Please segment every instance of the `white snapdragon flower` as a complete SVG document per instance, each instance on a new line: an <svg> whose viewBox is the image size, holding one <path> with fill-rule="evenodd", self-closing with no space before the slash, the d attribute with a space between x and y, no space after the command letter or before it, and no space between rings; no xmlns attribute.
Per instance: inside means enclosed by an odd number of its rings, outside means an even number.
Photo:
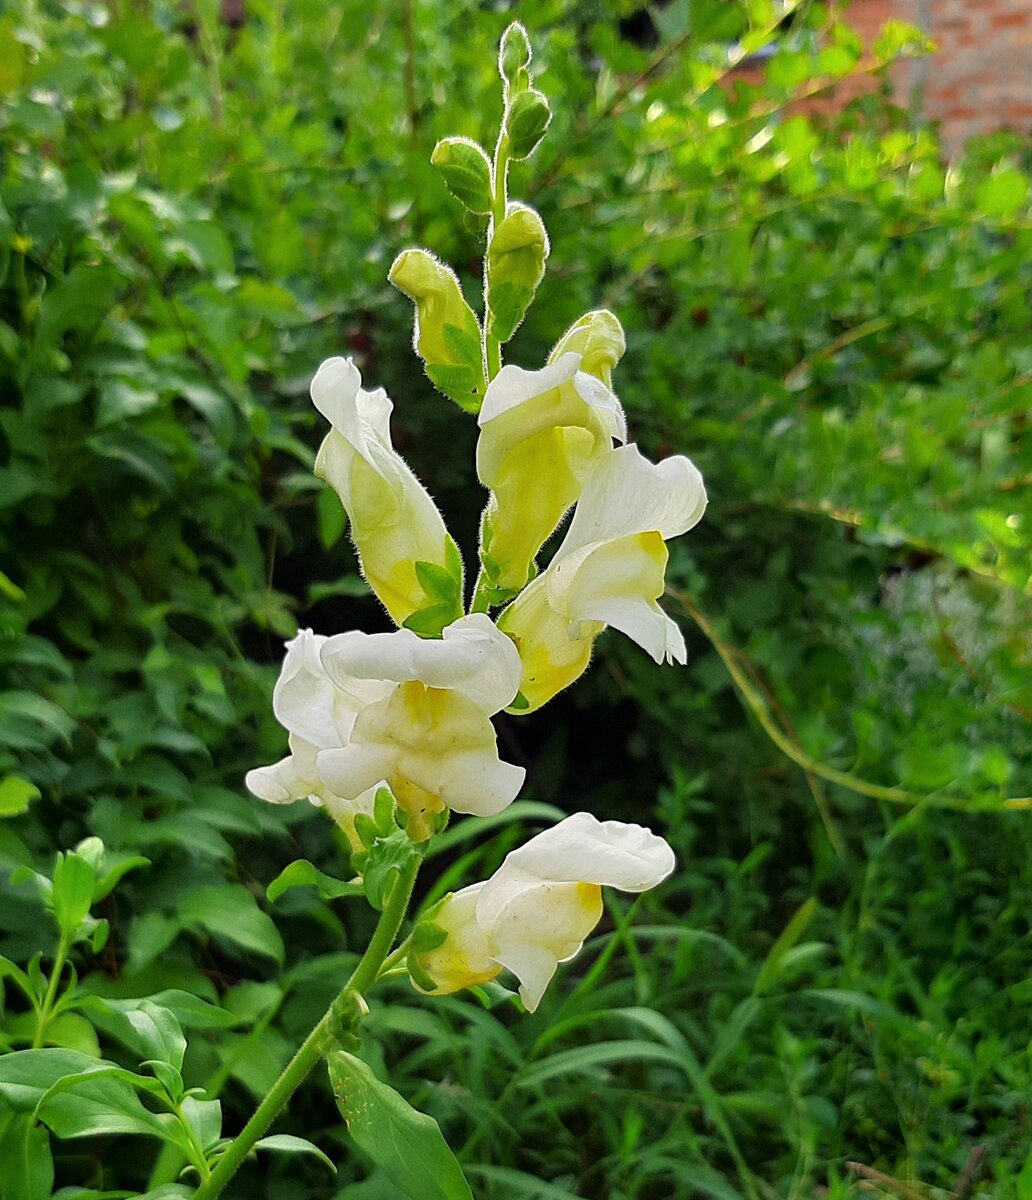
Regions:
<svg viewBox="0 0 1032 1200"><path fill-rule="evenodd" d="M668 540L689 530L702 518L707 502L701 474L688 458L678 455L652 465L633 444L612 451L597 463L584 488L564 540L551 563L499 617L499 627L515 639L524 666L520 690L527 705L519 711L534 710L572 682L588 667L594 638L610 624L642 646L658 663L687 660L684 639L678 627L657 603L664 590Z"/></svg>
<svg viewBox="0 0 1032 1200"><path fill-rule="evenodd" d="M612 821L601 822L584 812L572 815L509 854L493 877L449 895L429 919L447 935L435 949L418 954L418 970L435 985L434 994L446 994L493 979L505 967L520 979L520 995L527 1009L534 1012L559 963L573 959L602 916L601 886L612 886L633 894L655 887L672 872L676 860L666 841L640 825Z"/></svg>
<svg viewBox="0 0 1032 1200"><path fill-rule="evenodd" d="M507 364L489 384L478 419L481 431L476 452L479 480L492 491L483 519L482 558L490 584L501 589L518 589L525 584L538 551L579 496L592 465L612 451L613 440L626 441L626 421L619 400L600 379L579 369L582 355L570 351L539 371L528 371Z"/></svg>
<svg viewBox="0 0 1032 1200"><path fill-rule="evenodd" d="M354 831L354 816L360 812L371 813L376 787L347 798L334 794L326 785L316 766L318 752L343 745L348 740L356 717L365 706L383 698L390 689L390 684L376 680L354 680L346 690L336 686L325 672L319 656L327 638L305 629L286 645L286 655L273 695L273 711L278 721L287 729L290 753L278 763L249 771L244 781L251 793L268 802L282 804L304 799L325 808L343 830L354 849L361 849Z"/></svg>
<svg viewBox="0 0 1032 1200"><path fill-rule="evenodd" d="M360 710L340 746L322 750L317 757L317 773L332 793L351 800L385 780L409 818L409 832L419 841L431 832L430 819L445 808L484 816L500 812L516 797L525 776L525 769L500 761L491 716L512 702L519 686L521 667L515 646L483 613L463 617L444 629L442 639L421 639L406 629L387 634L346 633L327 639L320 650L321 663L333 684L346 693L370 683L387 689L378 699Z"/></svg>
<svg viewBox="0 0 1032 1200"><path fill-rule="evenodd" d="M335 357L322 362L311 385L312 402L332 426L319 451L314 470L334 488L348 514L352 536L366 580L399 626L421 613L432 612L431 628L418 631L435 633L462 612L462 569L460 555L432 498L391 444L390 421L393 405L383 388L369 393L361 388L361 376L351 359Z"/></svg>

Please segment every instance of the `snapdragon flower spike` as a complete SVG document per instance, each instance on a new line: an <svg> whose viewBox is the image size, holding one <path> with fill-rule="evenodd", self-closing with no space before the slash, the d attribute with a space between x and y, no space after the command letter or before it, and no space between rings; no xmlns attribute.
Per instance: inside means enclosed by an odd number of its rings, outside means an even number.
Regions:
<svg viewBox="0 0 1032 1200"><path fill-rule="evenodd" d="M351 359L336 357L322 362L311 385L312 402L332 426L318 453L315 471L335 489L348 515L352 537L366 579L398 626L408 624L424 635L437 635L442 627L462 614L462 565L459 553L433 500L391 443L390 418L394 406L382 388L369 393L361 388L361 376Z"/></svg>
<svg viewBox="0 0 1032 1200"><path fill-rule="evenodd" d="M525 777L525 769L500 761L491 716L514 701L522 672L515 646L483 613L460 618L444 629L442 639L421 639L407 630L371 635L355 631L329 638L321 647L321 662L333 684L347 693L370 683L386 686L386 692L357 715L344 744L318 753L317 770L326 787L335 795L353 799L385 780L408 816L408 831L416 841L431 836L433 817L445 809L480 815L495 815L515 799Z"/></svg>
<svg viewBox="0 0 1032 1200"><path fill-rule="evenodd" d="M613 441L626 441L626 420L619 400L599 378L580 370L581 355L570 351L539 371L529 371L507 364L489 384L478 419L481 431L477 448L477 475L491 493L483 518L481 555L488 581L496 588L516 591L526 583L538 551L580 495L592 465L612 452Z"/></svg>
<svg viewBox="0 0 1032 1200"><path fill-rule="evenodd" d="M551 563L500 616L498 626L515 640L523 666L520 713L532 712L573 681L588 667L594 640L610 624L642 646L657 663L687 661L683 634L657 603L664 590L668 540L689 530L702 518L707 500L701 474L688 458L678 455L652 465L633 444L612 451L598 462L586 484L563 541Z"/></svg>
<svg viewBox="0 0 1032 1200"><path fill-rule="evenodd" d="M354 851L362 849L353 824L357 813L371 814L376 790L375 786L346 799L329 790L317 769L317 756L320 751L341 746L348 740L357 715L367 705L383 698L390 689L390 684L376 680L354 680L348 689L340 689L328 678L320 659L320 651L327 638L304 628L286 646L286 655L273 695L273 710L278 721L288 730L289 755L277 763L249 771L244 782L253 794L267 802L281 804L307 799L314 805L325 808L345 833Z"/></svg>
<svg viewBox="0 0 1032 1200"><path fill-rule="evenodd" d="M666 879L676 863L667 841L642 826L614 821L601 822L583 811L570 816L509 854L493 877L451 894L429 918L446 935L439 945L416 956L420 977L436 984L432 994L446 994L494 979L504 967L517 976L524 1006L533 1013L559 964L575 957L603 914L601 886L611 886L632 894L648 890Z"/></svg>

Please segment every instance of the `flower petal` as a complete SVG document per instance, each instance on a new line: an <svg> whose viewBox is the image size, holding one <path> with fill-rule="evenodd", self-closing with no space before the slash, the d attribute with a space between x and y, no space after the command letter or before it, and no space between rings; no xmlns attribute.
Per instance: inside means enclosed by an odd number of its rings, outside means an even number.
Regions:
<svg viewBox="0 0 1032 1200"><path fill-rule="evenodd" d="M322 650L322 662L329 678L343 685L347 679L374 679L394 681L399 683L418 680L429 687L454 691L464 696L489 715L510 704L520 686L521 669L518 653L511 640L501 633L486 614L472 614L456 621L444 629L442 639L424 639L405 629L386 634L367 634L354 631L328 639Z"/></svg>
<svg viewBox="0 0 1032 1200"><path fill-rule="evenodd" d="M566 556L594 543L645 532L658 532L664 540L680 535L698 523L705 510L707 499L701 475L689 459L678 454L657 464L648 462L633 443L616 450L600 459L588 479L563 542L552 563L560 563Z"/></svg>
<svg viewBox="0 0 1032 1200"><path fill-rule="evenodd" d="M377 473L381 473L381 467L373 448L376 438L390 444L389 424L393 405L383 388L368 393L361 388L361 375L351 358L334 357L322 362L311 384L311 397L316 408L345 440Z"/></svg>
<svg viewBox="0 0 1032 1200"><path fill-rule="evenodd" d="M521 982L520 994L529 1011L534 1011L559 962L567 961L579 952L585 939L601 918L603 910L599 886L581 883L555 883L521 877L518 871L507 873L500 871L487 881L477 900L476 919L486 933L491 956L518 976Z"/></svg>
<svg viewBox="0 0 1032 1200"><path fill-rule="evenodd" d="M550 881L577 881L615 887L628 892L641 892L657 885L671 873L675 864L673 852L665 840L641 825L610 821L600 822L590 814L581 811L539 834L509 854L494 878L502 877L508 871L518 871L524 876Z"/></svg>

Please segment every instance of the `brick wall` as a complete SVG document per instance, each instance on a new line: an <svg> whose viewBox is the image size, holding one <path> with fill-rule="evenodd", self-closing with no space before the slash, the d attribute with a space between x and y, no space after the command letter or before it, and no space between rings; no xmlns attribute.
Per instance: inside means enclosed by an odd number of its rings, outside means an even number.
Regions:
<svg viewBox="0 0 1032 1200"><path fill-rule="evenodd" d="M925 30L937 44L935 55L900 66L897 71L897 85L921 116L940 123L947 148L956 152L969 137L1006 127L1027 133L1032 129L1032 0L894 0L895 16ZM866 0L856 0L851 11L864 7Z"/></svg>
<svg viewBox="0 0 1032 1200"><path fill-rule="evenodd" d="M959 152L969 137L1007 127L1026 134L1032 133L1032 0L852 0L845 17L868 44L877 37L885 21L893 18L921 28L938 45L935 54L897 64L890 74L897 102L910 108L923 119L939 123L947 153ZM846 79L831 95L806 103L806 110L818 112L837 108L874 86L870 79Z"/></svg>

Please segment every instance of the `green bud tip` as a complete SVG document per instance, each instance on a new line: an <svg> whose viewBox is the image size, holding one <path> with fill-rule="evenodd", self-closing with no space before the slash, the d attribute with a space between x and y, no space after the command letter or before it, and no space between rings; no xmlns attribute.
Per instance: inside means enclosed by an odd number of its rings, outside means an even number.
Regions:
<svg viewBox="0 0 1032 1200"><path fill-rule="evenodd" d="M532 89L518 95L513 101L506 115L506 132L509 139L511 156L516 159L524 159L530 156L540 143L551 121L552 113L546 97L539 91Z"/></svg>
<svg viewBox="0 0 1032 1200"><path fill-rule="evenodd" d="M499 71L502 79L508 84L513 84L520 70L528 67L532 57L531 45L525 28L518 22L513 22L505 31L500 42L499 59Z"/></svg>

